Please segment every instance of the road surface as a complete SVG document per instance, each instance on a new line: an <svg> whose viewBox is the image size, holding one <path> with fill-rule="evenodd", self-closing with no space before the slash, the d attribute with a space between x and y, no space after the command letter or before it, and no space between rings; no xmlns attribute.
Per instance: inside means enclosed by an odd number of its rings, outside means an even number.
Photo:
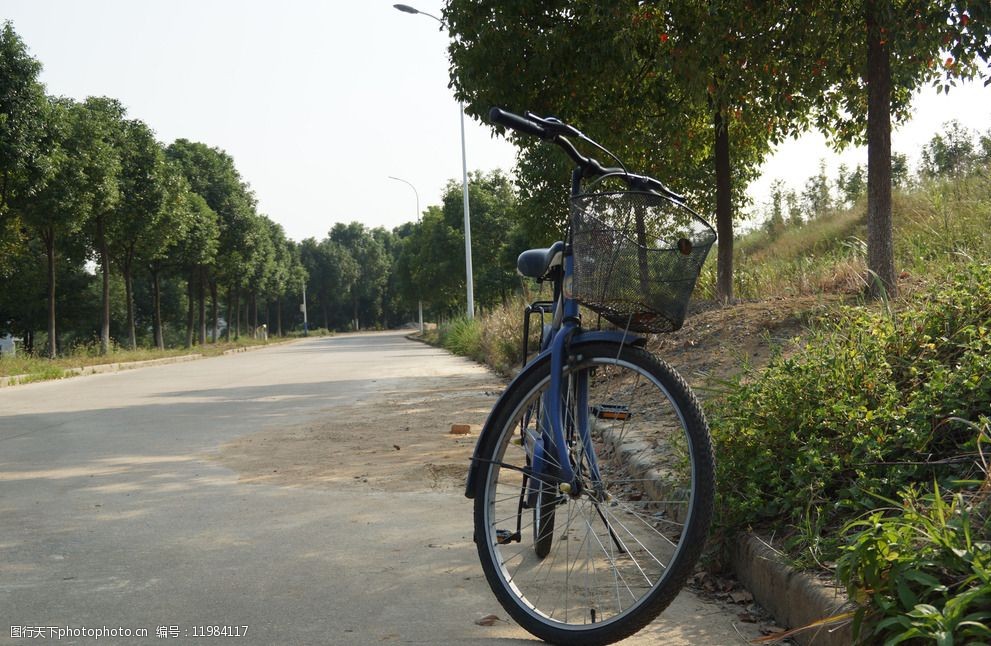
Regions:
<svg viewBox="0 0 991 646"><path fill-rule="evenodd" d="M502 382L477 365L391 333L312 339L206 360L0 389L0 643L50 643L62 632L61 644L170 642L248 644L514 644L534 641L507 619L485 584L471 541L471 504L461 494L460 479L473 439L446 435L452 421L480 424ZM745 644L734 609L708 604L686 591L659 620L627 644ZM500 618L492 626L475 623L490 614ZM219 631L241 637L203 637Z"/></svg>

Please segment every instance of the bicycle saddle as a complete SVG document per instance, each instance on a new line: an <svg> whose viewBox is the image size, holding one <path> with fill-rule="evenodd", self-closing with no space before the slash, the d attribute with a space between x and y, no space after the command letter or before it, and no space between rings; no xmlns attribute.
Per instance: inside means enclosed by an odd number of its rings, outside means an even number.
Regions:
<svg viewBox="0 0 991 646"><path fill-rule="evenodd" d="M533 278L542 278L554 264L561 264L560 255L564 249L564 242L558 241L548 248L530 249L520 254L518 258L517 265L519 273L525 276Z"/></svg>

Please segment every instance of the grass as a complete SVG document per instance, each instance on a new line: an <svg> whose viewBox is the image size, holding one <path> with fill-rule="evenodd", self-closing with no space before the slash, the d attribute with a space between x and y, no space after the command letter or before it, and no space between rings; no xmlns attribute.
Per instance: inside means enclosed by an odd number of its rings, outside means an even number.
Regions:
<svg viewBox="0 0 991 646"><path fill-rule="evenodd" d="M522 317L526 302L522 296L517 296L471 320L461 317L434 330L425 331L424 338L430 343L443 347L456 354L474 359L489 366L501 375L510 376L521 364ZM536 318L532 324L531 347L535 347L539 341L539 325Z"/></svg>
<svg viewBox="0 0 991 646"><path fill-rule="evenodd" d="M775 233L758 229L734 241L734 296L749 300L835 292L855 293L863 290L866 273L866 203L862 200L852 208L833 212L799 226L789 225ZM893 219L895 264L906 288L912 290L923 277L939 274L948 267L991 256L991 232L987 225L991 218L991 180L986 169L983 174L952 180L936 180L894 191L893 196ZM716 256L714 251L709 256L696 289L696 298L715 298Z"/></svg>
<svg viewBox="0 0 991 646"><path fill-rule="evenodd" d="M26 376L20 383L62 378L66 370L105 364L135 362L194 354L200 354L206 356L218 356L229 350L266 344L272 342L243 337L236 341L211 343L204 345L196 345L191 348L174 348L163 350L149 348L141 348L134 350L115 349L105 355L100 355L98 347L91 344L76 347L69 353L54 360L20 353L13 357L5 355L0 361L0 377L19 376Z"/></svg>

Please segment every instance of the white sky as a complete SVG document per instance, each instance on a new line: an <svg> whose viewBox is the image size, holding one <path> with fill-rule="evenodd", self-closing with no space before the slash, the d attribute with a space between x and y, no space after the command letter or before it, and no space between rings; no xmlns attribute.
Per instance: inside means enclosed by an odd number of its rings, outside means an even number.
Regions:
<svg viewBox="0 0 991 646"><path fill-rule="evenodd" d="M420 209L439 203L446 181L461 178L459 108L448 88L447 38L433 19L395 11L392 0L300 0L278 3L267 0L2 0L0 21L8 19L44 68L41 79L49 93L81 99L91 95L116 97L127 107L129 116L145 121L165 144L181 137L226 149L258 198L260 211L281 224L290 238L323 237L335 222L361 221L370 226L393 227L415 218L416 197L407 185L386 178L391 175L405 179L418 188ZM991 128L991 88L956 89L947 99L928 92L918 103L917 119L893 136L893 149L917 159L917 150L951 117L981 131ZM817 134L784 144L768 163L765 175L750 191L757 202L762 202L770 181L778 176L797 189L818 169L819 158L828 158L831 174L838 164ZM491 138L487 127L468 120L466 124L468 170L511 169L516 153L506 141ZM412 0L409 4L439 17L443 0ZM843 156L848 166L866 162L866 152L853 150Z"/></svg>

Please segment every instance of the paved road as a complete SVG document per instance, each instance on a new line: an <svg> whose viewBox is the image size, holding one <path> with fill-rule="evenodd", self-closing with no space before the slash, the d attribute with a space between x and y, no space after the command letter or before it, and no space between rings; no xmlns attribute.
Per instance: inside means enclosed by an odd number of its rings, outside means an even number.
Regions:
<svg viewBox="0 0 991 646"><path fill-rule="evenodd" d="M192 642L252 644L525 643L530 637L511 623L477 626L475 620L491 613L506 618L482 579L470 539L470 503L457 492L416 491L390 493L358 488L247 484L213 458L222 444L263 429L303 424L334 415L335 404L374 399L386 381L390 390L414 384L424 374L449 380L451 390L480 375L480 367L394 334L314 339L221 358L0 389L0 643L51 643L47 628L148 630L148 638L64 637L60 643L140 643L176 641ZM659 623L628 643L741 644L731 614L685 593ZM193 638L201 626L248 626L242 638ZM45 628L45 639L18 639L16 627Z"/></svg>

